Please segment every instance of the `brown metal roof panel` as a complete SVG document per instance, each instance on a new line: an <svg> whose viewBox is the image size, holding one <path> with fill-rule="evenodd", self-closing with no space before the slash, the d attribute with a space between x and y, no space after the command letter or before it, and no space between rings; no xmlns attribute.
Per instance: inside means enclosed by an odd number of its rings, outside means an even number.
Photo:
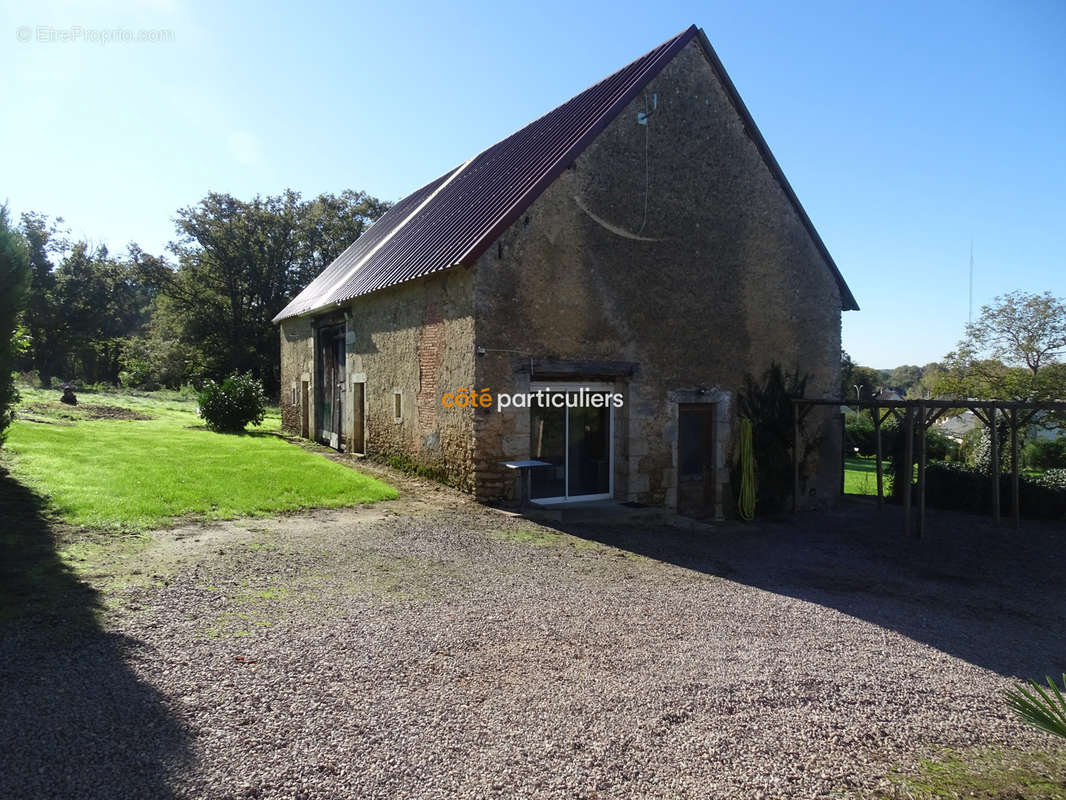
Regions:
<svg viewBox="0 0 1066 800"><path fill-rule="evenodd" d="M401 201L279 314L275 320L321 308L459 264L470 264L527 209L530 203L575 160L585 148L683 47L698 37L770 167L780 181L840 283L844 308L855 307L854 299L747 112L702 33L693 26L648 53Z"/></svg>
<svg viewBox="0 0 1066 800"><path fill-rule="evenodd" d="M276 317L275 321L340 302L476 258L576 156L637 92L696 34L695 25L475 157L471 162L450 172L399 203L316 279ZM388 236L387 243L375 252L374 247ZM352 275L344 277L354 264L360 265ZM415 217L410 213L421 205Z"/></svg>
<svg viewBox="0 0 1066 800"><path fill-rule="evenodd" d="M398 202L372 225L350 246L344 251L317 277L294 298L274 319L275 323L289 317L299 315L324 307L335 300L331 295L336 281L340 278L402 224L413 211L456 170L453 169L422 187Z"/></svg>

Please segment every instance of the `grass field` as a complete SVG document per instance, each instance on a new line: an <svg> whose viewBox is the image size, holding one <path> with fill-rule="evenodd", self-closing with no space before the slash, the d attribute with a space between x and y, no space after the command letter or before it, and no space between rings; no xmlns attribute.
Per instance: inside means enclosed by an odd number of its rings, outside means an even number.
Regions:
<svg viewBox="0 0 1066 800"><path fill-rule="evenodd" d="M339 507L395 497L396 491L386 484L304 450L275 435L281 425L276 409L261 425L243 434L219 434L207 430L195 413L196 403L173 395L149 395L80 393L77 408L58 403L59 392L23 388L19 411L3 449L4 462L16 479L47 498L54 510L71 523L88 527L146 529L188 514L210 519L274 513L312 507Z"/></svg>
<svg viewBox="0 0 1066 800"><path fill-rule="evenodd" d="M1064 785L1061 777L1066 769L1066 755L1061 753L989 748L975 748L963 751L944 750L935 757L922 760L911 770L893 772L888 776L899 791L878 797L895 798L980 798L984 800L1061 800L1064 796Z"/></svg>
<svg viewBox="0 0 1066 800"><path fill-rule="evenodd" d="M877 495L875 459L855 456L845 458L845 476L844 489L846 494ZM890 493L891 485L891 463L884 460L882 464L883 484L884 492L886 496Z"/></svg>

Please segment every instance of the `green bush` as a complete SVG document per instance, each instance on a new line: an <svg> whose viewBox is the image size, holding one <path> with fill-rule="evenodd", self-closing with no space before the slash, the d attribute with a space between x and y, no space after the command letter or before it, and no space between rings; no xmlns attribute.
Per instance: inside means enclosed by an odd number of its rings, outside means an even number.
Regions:
<svg viewBox="0 0 1066 800"><path fill-rule="evenodd" d="M959 448L956 442L948 436L931 427L927 433L927 461L959 461ZM916 446L915 453L919 452Z"/></svg>
<svg viewBox="0 0 1066 800"><path fill-rule="evenodd" d="M1023 461L1027 466L1037 469L1046 470L1066 467L1066 438L1032 441L1024 448Z"/></svg>
<svg viewBox="0 0 1066 800"><path fill-rule="evenodd" d="M931 462L927 465L926 503L931 506L986 514L991 512L991 480L988 472L975 470L964 465L944 462ZM1019 477L1019 497L1022 515L1026 517L1053 520L1066 520L1066 470L1055 470L1036 480ZM1000 497L1002 513L1010 513L1012 493L1011 477L1010 473L1000 473Z"/></svg>
<svg viewBox="0 0 1066 800"><path fill-rule="evenodd" d="M759 381L749 374L745 376L743 388L737 394L738 414L752 421L754 454L757 473L758 503L760 508L775 513L784 509L793 492L792 484L793 434L793 398L804 398L808 377L787 373L776 363L772 363ZM802 480L807 477L812 457L820 445L821 434L807 435L801 411L801 446L799 456ZM734 461L733 485L739 489L739 471Z"/></svg>
<svg viewBox="0 0 1066 800"><path fill-rule="evenodd" d="M120 361L123 369L119 372L119 379L123 386L151 391L163 388L177 389L190 381L199 381L203 374L202 357L195 348L173 339L165 339L155 336L129 338L125 340Z"/></svg>
<svg viewBox="0 0 1066 800"><path fill-rule="evenodd" d="M1044 687L1032 680L1028 680L1028 686L1017 686L1012 690L1007 691L1008 704L1021 719L1030 725L1066 740L1066 700L1063 696L1062 690L1066 690L1066 674L1063 674L1063 686L1061 690L1051 677L1047 678L1048 686Z"/></svg>
<svg viewBox="0 0 1066 800"><path fill-rule="evenodd" d="M1044 488L1052 490L1059 490L1066 493L1066 469L1059 468L1055 469L1049 469L1045 473L1035 480L1036 484Z"/></svg>
<svg viewBox="0 0 1066 800"><path fill-rule="evenodd" d="M892 497L896 500L901 500L904 483L910 478L913 485L914 465L918 463L920 458L920 436L917 421L913 436L913 462L909 467L905 466L905 450L906 440L904 423L893 420L882 428L883 450L892 462ZM934 462L952 462L960 460L960 450L956 442L942 432L931 427L926 434L926 454L927 464Z"/></svg>
<svg viewBox="0 0 1066 800"><path fill-rule="evenodd" d="M198 394L198 412L210 429L221 432L242 432L248 424L259 425L265 417L266 398L261 381L255 378L249 373L244 374L234 373L223 380L221 385L210 379Z"/></svg>
<svg viewBox="0 0 1066 800"><path fill-rule="evenodd" d="M867 416L861 414L857 415L848 414L845 432L845 446L849 454L857 448L859 455L868 457L876 454L876 437L873 421Z"/></svg>

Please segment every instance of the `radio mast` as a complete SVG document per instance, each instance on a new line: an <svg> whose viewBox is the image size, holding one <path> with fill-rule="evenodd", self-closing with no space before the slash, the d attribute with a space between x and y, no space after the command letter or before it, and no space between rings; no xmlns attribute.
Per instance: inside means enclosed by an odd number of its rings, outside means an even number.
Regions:
<svg viewBox="0 0 1066 800"><path fill-rule="evenodd" d="M973 248L973 241L971 238L970 247L969 274L969 292L968 315L968 324L972 324L973 298L974 267Z"/></svg>

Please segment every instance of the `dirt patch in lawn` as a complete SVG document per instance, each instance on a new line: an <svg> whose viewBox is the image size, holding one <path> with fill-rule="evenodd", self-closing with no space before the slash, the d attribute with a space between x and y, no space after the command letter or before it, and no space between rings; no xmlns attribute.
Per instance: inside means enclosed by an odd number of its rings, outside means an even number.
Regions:
<svg viewBox="0 0 1066 800"><path fill-rule="evenodd" d="M111 405L82 404L70 406L57 402L37 402L24 407L19 413L19 419L32 422L55 423L59 421L100 420L118 420L141 421L152 420L153 416L132 409Z"/></svg>
<svg viewBox="0 0 1066 800"><path fill-rule="evenodd" d="M80 405L79 408L86 412L90 419L129 420L142 421L151 420L153 416L132 409L109 405Z"/></svg>

